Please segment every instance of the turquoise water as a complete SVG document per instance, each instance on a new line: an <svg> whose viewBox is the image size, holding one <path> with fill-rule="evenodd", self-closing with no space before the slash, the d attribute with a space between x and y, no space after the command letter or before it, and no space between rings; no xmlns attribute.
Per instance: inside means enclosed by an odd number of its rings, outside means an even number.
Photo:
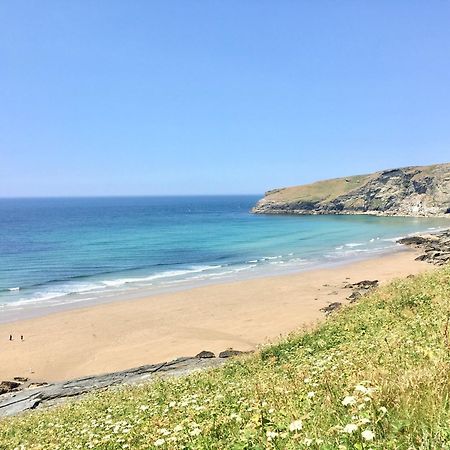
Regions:
<svg viewBox="0 0 450 450"><path fill-rule="evenodd" d="M249 214L249 210L257 200L258 196L232 196L228 197L171 197L40 199L0 199L0 320L25 315L28 311L77 303L102 301L119 297L177 289L200 284L300 270L324 264L340 262L396 249L395 238L415 232L449 226L446 219L388 218L364 216L262 216Z"/></svg>

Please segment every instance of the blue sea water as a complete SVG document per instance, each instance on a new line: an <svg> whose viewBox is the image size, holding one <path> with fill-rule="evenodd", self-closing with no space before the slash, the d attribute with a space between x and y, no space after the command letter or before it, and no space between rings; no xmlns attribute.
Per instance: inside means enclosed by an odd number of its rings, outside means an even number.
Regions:
<svg viewBox="0 0 450 450"><path fill-rule="evenodd" d="M415 232L449 226L449 220L390 217L352 216L272 216L253 215L248 212L257 200L258 196L219 196L215 197L138 197L98 198L0 199L0 321L38 309L78 303L102 301L125 296L179 289L200 284L300 270L324 264L340 262L392 250L396 247L395 238Z"/></svg>

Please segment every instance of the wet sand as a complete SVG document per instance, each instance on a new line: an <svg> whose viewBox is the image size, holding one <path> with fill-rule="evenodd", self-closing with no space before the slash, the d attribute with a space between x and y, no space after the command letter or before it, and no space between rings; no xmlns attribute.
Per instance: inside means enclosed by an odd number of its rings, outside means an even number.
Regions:
<svg viewBox="0 0 450 450"><path fill-rule="evenodd" d="M333 302L345 302L351 290L342 288L346 283L377 279L382 283L398 278L432 269L428 263L414 261L416 253L410 249L396 253L326 269L316 269L289 275L283 275L200 287L180 292L157 295L136 300L120 301L50 314L46 316L0 325L0 381L21 376L37 381L59 381L76 377L114 371L173 359L179 356L192 356L204 349L217 353L230 347L241 350L250 350L299 328L313 325L326 317L319 309ZM9 341L9 334L14 335L14 341Z"/></svg>

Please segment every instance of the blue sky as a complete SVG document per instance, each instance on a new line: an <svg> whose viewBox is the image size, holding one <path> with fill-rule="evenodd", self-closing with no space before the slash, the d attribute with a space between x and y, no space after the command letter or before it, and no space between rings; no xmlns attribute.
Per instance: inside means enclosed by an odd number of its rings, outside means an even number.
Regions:
<svg viewBox="0 0 450 450"><path fill-rule="evenodd" d="M0 3L0 196L95 195L150 195L260 193L266 189L394 167L450 161L450 3L442 1L266 1L262 0L146 1L4 1Z"/></svg>

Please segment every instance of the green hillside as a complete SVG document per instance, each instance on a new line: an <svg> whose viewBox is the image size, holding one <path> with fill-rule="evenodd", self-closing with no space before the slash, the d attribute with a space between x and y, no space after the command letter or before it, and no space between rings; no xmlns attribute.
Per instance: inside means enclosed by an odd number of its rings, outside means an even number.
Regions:
<svg viewBox="0 0 450 450"><path fill-rule="evenodd" d="M319 181L309 184L297 186L270 191L266 194L266 199L279 202L295 202L299 201L306 202L319 202L324 201L328 202L340 196L348 193L355 189L361 187L369 181L373 175L362 175Z"/></svg>
<svg viewBox="0 0 450 450"><path fill-rule="evenodd" d="M450 298L450 267L432 273L399 281L379 290L333 316L312 332L298 332L278 344L265 348L257 354L230 362L222 368L177 379L90 395L83 400L45 411L38 411L0 422L0 449L264 449L445 449L450 448L450 357L449 336Z"/></svg>

